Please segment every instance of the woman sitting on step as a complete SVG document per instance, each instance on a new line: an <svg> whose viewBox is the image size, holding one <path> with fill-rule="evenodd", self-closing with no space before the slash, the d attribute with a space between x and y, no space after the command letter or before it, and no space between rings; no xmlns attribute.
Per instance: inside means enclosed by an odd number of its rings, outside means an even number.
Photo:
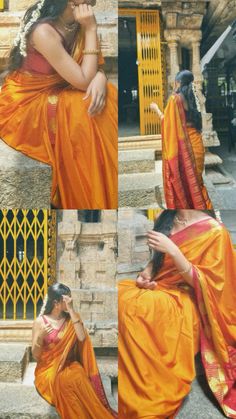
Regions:
<svg viewBox="0 0 236 419"><path fill-rule="evenodd" d="M37 362L37 366L35 372L35 385L38 392L46 401L54 406L62 419L111 419L117 416L115 412L111 409L107 400L97 366L95 357L91 342L79 314L74 311L70 288L60 283L56 283L50 287L39 317L35 321L33 327L32 353Z"/></svg>
<svg viewBox="0 0 236 419"><path fill-rule="evenodd" d="M169 209L183 208L186 209L212 209L212 204L208 195L207 189L204 185L202 176L204 168L204 162L205 152L201 133L202 127L202 122L200 104L196 92L193 74L187 70L183 70L176 75L175 84L175 91L171 96L163 115L156 102L151 104L151 108L162 120L162 149L163 171L163 177L166 206Z"/></svg>
<svg viewBox="0 0 236 419"><path fill-rule="evenodd" d="M21 29L10 54L9 71L0 94L0 136L8 145L34 159L50 165L52 170L51 204L57 208L96 209L117 208L117 92L115 87L109 84L102 68L103 62L98 42L97 25L92 6L97 0L40 0L27 10L22 23Z"/></svg>
<svg viewBox="0 0 236 419"><path fill-rule="evenodd" d="M191 384L195 376L195 355L200 351L206 376L209 386L226 416L230 418L236 418L236 253L232 245L229 234L223 225L214 219L214 213L191 210L165 210L155 222L154 231L148 232L148 243L153 252L153 257L144 271L139 274L136 281L132 280L121 281L119 287L119 419L173 419L177 414L184 399L191 390Z"/></svg>

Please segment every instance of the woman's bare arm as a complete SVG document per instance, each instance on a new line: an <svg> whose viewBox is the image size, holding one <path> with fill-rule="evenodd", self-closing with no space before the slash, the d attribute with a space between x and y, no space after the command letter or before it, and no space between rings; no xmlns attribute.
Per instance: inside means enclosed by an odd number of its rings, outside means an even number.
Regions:
<svg viewBox="0 0 236 419"><path fill-rule="evenodd" d="M62 44L60 35L47 23L42 23L36 27L31 37L34 48L42 54L61 77L66 81L79 90L86 91L90 83L97 73L98 65L98 59L97 55L85 55L82 64L79 66L67 52ZM94 29L85 33L85 49L97 49L97 33Z"/></svg>
<svg viewBox="0 0 236 419"><path fill-rule="evenodd" d="M34 321L33 325L32 334L32 352L33 358L37 361L39 361L42 352L43 342L45 336L52 331L52 328L50 324L43 324L39 317Z"/></svg>

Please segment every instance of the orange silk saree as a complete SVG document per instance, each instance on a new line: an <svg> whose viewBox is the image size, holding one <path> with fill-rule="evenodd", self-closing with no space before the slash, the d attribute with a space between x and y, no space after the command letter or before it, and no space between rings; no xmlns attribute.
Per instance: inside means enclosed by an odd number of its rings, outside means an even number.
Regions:
<svg viewBox="0 0 236 419"><path fill-rule="evenodd" d="M226 229L214 219L208 218L203 221L198 222L171 236L188 260L193 264L194 276L194 289L184 283L169 256L165 256L164 263L158 274L156 287L154 291L137 288L133 280L121 281L119 285L119 419L136 419L144 417L150 419L159 419L174 418L181 407L182 401L191 389L191 383L195 376L195 367L194 356L200 351L208 383L226 416L230 418L236 418L236 287L235 279L236 269L236 254Z"/></svg>
<svg viewBox="0 0 236 419"><path fill-rule="evenodd" d="M162 148L163 170L163 177L166 206L169 209L211 209L212 205L207 192L206 188L203 183L202 175L204 168L204 148L201 135L197 130L186 125L186 120L185 111L180 94L173 94L170 98L165 110L162 127Z"/></svg>
<svg viewBox="0 0 236 419"><path fill-rule="evenodd" d="M89 336L87 335L84 342L79 342L74 330L74 327L71 321L67 321L64 327L58 335L58 339L44 346L40 360L37 364L35 372L35 386L39 393L46 401L54 406L62 419L109 419L116 418L117 414L111 409L107 400L96 362L96 360Z"/></svg>
<svg viewBox="0 0 236 419"><path fill-rule="evenodd" d="M32 158L51 166L53 173L51 196L51 202L55 207L69 209L106 209L117 208L117 167L118 161L117 94L117 90L112 84L108 83L106 105L101 114L91 118L87 112L91 99L83 100L85 92L74 89L70 86L56 73L43 74L26 71L22 68L8 75L0 93L0 136L8 145ZM72 56L77 62L81 64L84 37L78 36ZM36 59L34 53L31 59ZM100 57L100 65L103 62ZM43 62L41 56L39 61Z"/></svg>

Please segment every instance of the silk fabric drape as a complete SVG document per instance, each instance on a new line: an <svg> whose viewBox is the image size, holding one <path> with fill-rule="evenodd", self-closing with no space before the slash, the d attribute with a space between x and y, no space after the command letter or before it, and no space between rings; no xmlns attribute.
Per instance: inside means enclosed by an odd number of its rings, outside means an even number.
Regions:
<svg viewBox="0 0 236 419"><path fill-rule="evenodd" d="M42 354L35 371L35 385L41 396L51 404L55 406L62 419L111 419L118 416L109 406L103 387L97 366L96 360L89 336L87 334L84 342L79 342L75 333L73 324L70 320L59 334L59 340L44 346Z"/></svg>
<svg viewBox="0 0 236 419"><path fill-rule="evenodd" d="M163 174L164 190L167 209L211 209L212 205L205 187L203 183L202 175L204 167L204 148L201 135L195 128L187 127L186 122L185 112L182 100L179 94L173 94L170 98L165 111L162 126L162 146Z"/></svg>
<svg viewBox="0 0 236 419"><path fill-rule="evenodd" d="M83 209L102 209L117 208L117 152L118 143L117 114L117 89L112 85L108 83L107 102L101 114L91 118L87 112L91 98L83 101L84 93L70 87L56 74L43 75L38 73L19 70L8 75L0 93L0 136L8 145L32 158L51 165L53 170L51 201L55 207ZM84 40L79 37L73 55L75 60L81 63Z"/></svg>
<svg viewBox="0 0 236 419"><path fill-rule="evenodd" d="M121 281L119 288L119 419L155 418L162 419L175 417L185 396L189 393L195 374L194 356L200 349L209 385L228 418L236 418L236 287L235 283L236 261L236 253L232 246L229 235L225 228L212 218L199 222L170 237L178 245L188 260L194 265L195 290L184 284L170 257L166 256L162 267L157 277L157 284L154 291L139 289L132 280Z"/></svg>

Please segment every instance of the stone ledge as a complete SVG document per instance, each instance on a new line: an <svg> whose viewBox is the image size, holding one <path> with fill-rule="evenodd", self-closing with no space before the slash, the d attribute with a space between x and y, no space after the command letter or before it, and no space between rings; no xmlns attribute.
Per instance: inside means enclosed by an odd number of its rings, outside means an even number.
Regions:
<svg viewBox="0 0 236 419"><path fill-rule="evenodd" d="M51 180L52 182L52 170L50 166L36 161L13 149L1 140L0 141L0 207L6 209L25 208L23 209L42 208L50 208Z"/></svg>
<svg viewBox="0 0 236 419"><path fill-rule="evenodd" d="M20 382L23 377L25 369L29 359L29 352L26 344L6 343L1 343L0 348L0 382Z"/></svg>

